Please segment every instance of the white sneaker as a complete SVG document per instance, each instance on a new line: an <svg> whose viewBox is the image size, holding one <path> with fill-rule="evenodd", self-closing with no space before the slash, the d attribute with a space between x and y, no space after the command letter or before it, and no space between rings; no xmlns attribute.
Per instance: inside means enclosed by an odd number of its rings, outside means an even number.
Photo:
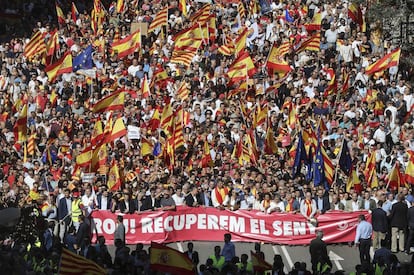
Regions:
<svg viewBox="0 0 414 275"><path fill-rule="evenodd" d="M410 250L408 250L412 253L414 253L414 247L410 247Z"/></svg>

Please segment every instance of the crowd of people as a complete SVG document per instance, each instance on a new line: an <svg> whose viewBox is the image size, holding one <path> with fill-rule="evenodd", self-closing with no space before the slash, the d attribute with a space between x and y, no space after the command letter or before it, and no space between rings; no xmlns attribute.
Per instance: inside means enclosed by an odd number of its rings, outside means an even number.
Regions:
<svg viewBox="0 0 414 275"><path fill-rule="evenodd" d="M394 66L371 76L364 73L367 66L400 46L384 39L380 22L366 22L364 29L347 15L350 2L312 0L299 2L283 1L241 1L246 14L242 15L238 2L212 3L210 13L216 15L216 26L211 37L206 37L187 67L169 62L175 46L173 36L192 25L191 16L205 5L204 1L182 1L186 6L187 17L177 1L125 1L120 12L115 2L101 1L105 11L104 20L94 29L91 16L92 4L87 1L75 1L78 11L75 22L69 5L60 4L66 19L58 24L55 15L55 7L37 0L13 11L39 11L38 19L25 37L14 37L0 45L1 70L0 79L0 157L1 209L15 207L23 209L17 232L3 234L3 249L10 259L24 247L10 245L19 239L21 244L30 244L34 253L21 260L30 271L49 273L56 269L56 252L52 248L58 243L86 256L85 248L92 246L90 236L90 216L93 210L132 214L141 211L174 210L177 205L213 207L235 211L239 209L263 211L268 214L275 212L300 213L310 221L330 210L354 211L367 210L372 212L373 249L381 249L381 241L390 247L392 253L403 252L410 253L414 232L413 196L410 183L393 190L388 183L389 175L396 163L403 172L412 160L414 126L412 112L414 103L408 70ZM310 129L318 134L318 139L335 166L343 144L349 148L357 179L336 168L333 183L324 182L316 185L303 165L296 174L292 173L298 136ZM90 45L94 46L93 67L96 78L68 72L50 81L45 71L45 61L40 55L29 59L23 54L30 37L40 29L47 41L56 28L60 38L55 60L68 51L75 57ZM120 137L105 145L107 156L98 170L91 171L91 166L77 168L77 156L94 143L96 122L101 121L101 128L114 118L121 118L129 130L138 132ZM251 30L254 38L247 40L245 49L254 62L258 73L233 86L227 85L230 80L226 73L236 56L224 54L218 49L229 40L236 40L243 25ZM161 8L168 5L168 26L143 34L140 48L122 59L110 50L112 42L129 36L133 23L150 23ZM153 124L155 113L161 114L167 105L186 114L182 124L183 144L172 153L168 148L169 132ZM291 45L284 58L291 68L283 75L266 69L267 57L273 45L281 45L286 42ZM126 92L123 110L97 114L91 108L104 97L119 90ZM129 263L130 250L118 243L120 256L113 262L106 249L98 249L93 259L105 266L123 266L121 258ZM30 155L27 142L20 142L15 133L22 106L27 105L27 137L33 137L34 149ZM297 47L317 32L321 36L320 51L294 52ZM378 182L365 178L366 163L370 155L376 155L375 171ZM130 254L147 269L147 256L142 247ZM306 29L315 14L320 14L322 20L319 31ZM338 92L326 95L326 90L335 74ZM183 82L189 89L188 96L177 95L177 90ZM162 69L168 77L161 82L153 78ZM108 171L115 165L120 170L115 180ZM142 83L149 80L150 94L143 94ZM265 119L259 121L258 112L266 107ZM150 154L143 154L144 143L152 148ZM366 14L370 8L360 3L361 13ZM101 237L95 247L104 246L105 240ZM349 181L360 186L346 188ZM308 138L305 145L308 151L312 141ZM108 182L120 180L116 188ZM38 263L44 253L49 256ZM30 22L37 18L32 12ZM339 92L347 84L346 92ZM361 262L372 260L361 257ZM155 153L158 144L161 152ZM247 83L247 88L237 89ZM300 263L294 270L300 270Z"/></svg>

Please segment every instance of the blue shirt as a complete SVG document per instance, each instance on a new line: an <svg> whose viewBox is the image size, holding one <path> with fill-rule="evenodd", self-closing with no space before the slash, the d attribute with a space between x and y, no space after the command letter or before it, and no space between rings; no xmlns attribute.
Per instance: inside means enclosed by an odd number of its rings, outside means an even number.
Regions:
<svg viewBox="0 0 414 275"><path fill-rule="evenodd" d="M372 224L366 221L362 221L358 224L355 237L355 243L359 243L360 241L360 239L370 239L372 235Z"/></svg>
<svg viewBox="0 0 414 275"><path fill-rule="evenodd" d="M233 243L229 242L227 243L225 243L222 250L222 256L224 256L226 262L230 262L235 256L235 247Z"/></svg>

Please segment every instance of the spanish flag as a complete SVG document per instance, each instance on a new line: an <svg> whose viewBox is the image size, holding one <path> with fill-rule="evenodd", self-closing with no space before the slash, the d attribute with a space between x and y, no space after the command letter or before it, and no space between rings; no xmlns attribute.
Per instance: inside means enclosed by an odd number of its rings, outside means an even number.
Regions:
<svg viewBox="0 0 414 275"><path fill-rule="evenodd" d="M408 185L402 172L400 170L400 165L398 161L395 164L388 177L388 181L387 186L388 186L393 190L397 190L401 187L408 187Z"/></svg>
<svg viewBox="0 0 414 275"><path fill-rule="evenodd" d="M253 267L254 272L264 272L268 270L272 270L272 265L266 262L260 255L255 253L251 251L251 260Z"/></svg>
<svg viewBox="0 0 414 275"><path fill-rule="evenodd" d="M168 104L164 106L161 116L160 123L160 125L161 129L167 134L173 133L172 132L173 114L173 110L171 104Z"/></svg>
<svg viewBox="0 0 414 275"><path fill-rule="evenodd" d="M278 151L278 149L274 138L274 134L272 129L273 128L269 127L267 129L265 141L264 152L269 155L273 155L277 153Z"/></svg>
<svg viewBox="0 0 414 275"><path fill-rule="evenodd" d="M350 192L351 188L353 188L358 192L356 193L360 193L362 190L361 182L359 178L355 168L353 166L351 169L351 173L348 178L348 180L346 186L346 192Z"/></svg>
<svg viewBox="0 0 414 275"><path fill-rule="evenodd" d="M315 13L311 21L311 22L303 24L308 32L314 31L316 30L320 30L321 28L322 14L320 13Z"/></svg>
<svg viewBox="0 0 414 275"><path fill-rule="evenodd" d="M92 275L98 275L107 274L106 270L105 270L97 264L91 260L89 260L68 250L69 249L62 248L62 250L59 268L58 274L63 275L85 274Z"/></svg>
<svg viewBox="0 0 414 275"><path fill-rule="evenodd" d="M405 172L405 181L410 184L414 184L414 151L411 150L407 150L407 153L409 157L409 159Z"/></svg>
<svg viewBox="0 0 414 275"><path fill-rule="evenodd" d="M239 81L243 80L254 75L255 74L257 70L248 52L243 52L237 57L235 61L231 64L227 73L229 80L228 86L230 86L235 83Z"/></svg>
<svg viewBox="0 0 414 275"><path fill-rule="evenodd" d="M151 142L147 139L144 137L142 137L141 140L141 156L146 156L152 154L153 150L153 146Z"/></svg>
<svg viewBox="0 0 414 275"><path fill-rule="evenodd" d="M356 3L352 3L348 8L348 17L360 26L362 26L363 22L363 15L361 10L359 6L360 5Z"/></svg>
<svg viewBox="0 0 414 275"><path fill-rule="evenodd" d="M201 168L211 167L213 164L213 163L212 159L209 145L206 138L206 140L204 142L204 148L202 158L200 164Z"/></svg>
<svg viewBox="0 0 414 275"><path fill-rule="evenodd" d="M120 117L118 118L117 118L112 128L111 136L110 141L113 141L126 135L127 134L127 130L124 123L122 118Z"/></svg>
<svg viewBox="0 0 414 275"><path fill-rule="evenodd" d="M124 38L113 43L112 44L112 52L117 54L119 58L124 58L124 57L134 53L136 49L140 47L141 45L141 34L139 28L137 31Z"/></svg>
<svg viewBox="0 0 414 275"><path fill-rule="evenodd" d="M247 36L249 29L245 27L236 39L235 42L235 55L237 56L240 54L238 53L243 53L246 47Z"/></svg>
<svg viewBox="0 0 414 275"><path fill-rule="evenodd" d="M117 2L116 9L117 13L122 13L124 11L125 7L125 5L124 0L117 0Z"/></svg>
<svg viewBox="0 0 414 275"><path fill-rule="evenodd" d="M85 167L90 165L91 164L93 152L92 147L86 147L76 158L76 165L78 165L80 167Z"/></svg>
<svg viewBox="0 0 414 275"><path fill-rule="evenodd" d="M79 13L77 8L74 2L72 2L71 11L71 16L73 23L76 23L78 18L79 18Z"/></svg>
<svg viewBox="0 0 414 275"><path fill-rule="evenodd" d="M284 60L280 52L280 49L273 44L273 46L269 54L268 59L266 65L266 67L273 71L273 72L284 73L290 72L292 69L288 63Z"/></svg>
<svg viewBox="0 0 414 275"><path fill-rule="evenodd" d="M23 142L27 140L27 104L24 104L20 112L17 120L14 126L14 131L15 141L18 142Z"/></svg>
<svg viewBox="0 0 414 275"><path fill-rule="evenodd" d="M55 3L56 11L59 25L60 24L65 24L65 16L61 8L59 7L57 3Z"/></svg>
<svg viewBox="0 0 414 275"><path fill-rule="evenodd" d="M108 178L107 185L110 191L116 191L120 189L121 187L121 180L118 167L116 162L113 159L111 167L108 174Z"/></svg>
<svg viewBox="0 0 414 275"><path fill-rule="evenodd" d="M191 260L188 256L184 254L179 251L164 245L153 242L152 241L150 251L150 261L151 269L157 271L175 274L187 275L191 275L196 274L193 268L193 264Z"/></svg>
<svg viewBox="0 0 414 275"><path fill-rule="evenodd" d="M53 82L56 78L58 76L64 73L71 73L72 71L72 54L68 51L63 57L56 62L46 67L45 70L48 76L49 80L49 82Z"/></svg>
<svg viewBox="0 0 414 275"><path fill-rule="evenodd" d="M101 120L100 118L95 122L91 137L91 142L92 146L94 146L100 143L100 142L103 137L103 129Z"/></svg>
<svg viewBox="0 0 414 275"><path fill-rule="evenodd" d="M104 112L118 110L123 110L124 106L125 94L123 91L120 91L109 95L105 97L99 101L93 106L92 111L94 113Z"/></svg>
<svg viewBox="0 0 414 275"><path fill-rule="evenodd" d="M366 165L364 172L365 179L368 184L371 188L377 187L378 185L378 180L376 172L376 154L375 152L371 152L367 160Z"/></svg>
<svg viewBox="0 0 414 275"><path fill-rule="evenodd" d="M377 61L370 65L366 68L366 73L367 75L371 75L377 72L379 72L391 67L396 66L398 66L401 52L401 48L397 48Z"/></svg>
<svg viewBox="0 0 414 275"><path fill-rule="evenodd" d="M183 13L181 14L185 17L187 17L187 9L186 0L179 0L179 10Z"/></svg>

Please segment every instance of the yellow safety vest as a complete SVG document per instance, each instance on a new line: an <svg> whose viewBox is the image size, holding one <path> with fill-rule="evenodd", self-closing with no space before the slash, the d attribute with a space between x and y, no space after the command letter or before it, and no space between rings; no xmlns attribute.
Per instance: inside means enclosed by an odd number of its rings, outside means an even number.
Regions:
<svg viewBox="0 0 414 275"><path fill-rule="evenodd" d="M220 257L218 260L214 254L209 257L209 258L213 260L213 267L214 267L221 271L221 270L225 263L225 258L224 256L220 256Z"/></svg>
<svg viewBox="0 0 414 275"><path fill-rule="evenodd" d="M375 264L375 273L373 274L378 275L383 275L384 271L386 267L385 266L381 266L377 264Z"/></svg>
<svg viewBox="0 0 414 275"><path fill-rule="evenodd" d="M239 262L241 263L237 263L237 268L238 266L239 271L243 269L243 267L245 271L249 272L253 272L253 267L252 262L248 261L250 262L247 262L245 268L244 267L243 263Z"/></svg>
<svg viewBox="0 0 414 275"><path fill-rule="evenodd" d="M80 205L81 201L79 199L77 200L72 201L72 207L71 205L72 215L72 221L75 222L79 222L79 217L82 213L82 208L81 210Z"/></svg>

